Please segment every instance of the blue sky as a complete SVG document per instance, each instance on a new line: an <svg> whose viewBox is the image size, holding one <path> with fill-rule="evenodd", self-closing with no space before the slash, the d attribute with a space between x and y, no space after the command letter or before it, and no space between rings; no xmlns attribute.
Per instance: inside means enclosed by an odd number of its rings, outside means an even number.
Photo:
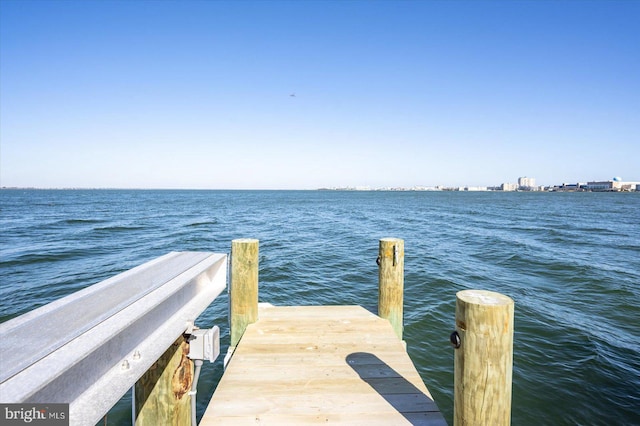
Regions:
<svg viewBox="0 0 640 426"><path fill-rule="evenodd" d="M256 1L30 1L0 0L0 186L65 187L295 189L341 186L490 185L516 181L519 176L535 177L539 185L621 178L640 182L640 1Z"/></svg>

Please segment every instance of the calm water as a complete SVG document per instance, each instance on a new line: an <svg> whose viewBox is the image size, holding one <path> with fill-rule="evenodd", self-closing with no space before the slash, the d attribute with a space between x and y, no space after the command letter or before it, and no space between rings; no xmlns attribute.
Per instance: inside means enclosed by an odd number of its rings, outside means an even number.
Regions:
<svg viewBox="0 0 640 426"><path fill-rule="evenodd" d="M450 425L453 411L453 352L447 340L454 327L456 291L473 288L497 291L513 298L516 302L512 416L514 425L640 425L640 194L572 193L342 192L327 191L43 191L4 190L0 192L0 321L6 320L171 251L190 250L229 252L231 239L248 237L260 239L260 299L275 304L360 304L369 308L377 304L377 254L379 238L396 237L405 239L405 336L410 354ZM226 293L199 318L199 326L222 325L223 353L228 343ZM199 385L198 406L200 417L222 371L221 363L205 364ZM107 415L108 424L130 424L129 395Z"/></svg>

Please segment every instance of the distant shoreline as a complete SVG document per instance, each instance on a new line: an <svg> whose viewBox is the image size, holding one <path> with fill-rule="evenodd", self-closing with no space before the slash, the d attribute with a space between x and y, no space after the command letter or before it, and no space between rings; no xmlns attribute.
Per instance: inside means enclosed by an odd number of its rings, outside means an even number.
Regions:
<svg viewBox="0 0 640 426"><path fill-rule="evenodd" d="M465 189L465 187L449 187L420 189L410 188L369 188L365 189L345 187L335 188L295 189L249 189L245 188L239 189L209 188L120 188L116 187L110 188L72 187L67 188L63 187L59 188L31 187L0 187L0 191L266 191L307 191L336 192L469 192L480 193L484 192L493 193L574 193L594 192L601 193L623 193L636 192L640 193L640 191L631 189L632 190L607 189L603 190L581 189L560 189L556 187L549 187L544 189L526 190L503 190L498 188L476 189Z"/></svg>

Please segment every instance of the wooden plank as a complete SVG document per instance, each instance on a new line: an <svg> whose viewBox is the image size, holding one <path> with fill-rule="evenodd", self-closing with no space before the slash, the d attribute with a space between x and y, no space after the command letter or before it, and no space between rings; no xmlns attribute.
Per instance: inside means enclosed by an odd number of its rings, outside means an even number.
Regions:
<svg viewBox="0 0 640 426"><path fill-rule="evenodd" d="M229 424L306 424L334 422L381 425L406 424L446 425L443 418L390 323L358 306L260 307L258 321L248 326L213 396L200 425Z"/></svg>
<svg viewBox="0 0 640 426"><path fill-rule="evenodd" d="M410 394L400 395L391 398L372 392L353 392L344 388L342 391L313 393L289 394L272 394L268 391L251 395L238 393L227 395L222 398L212 399L211 403L214 408L213 413L207 409L205 416L221 419L228 417L268 415L296 415L343 414L386 413L401 419L401 410L414 413L419 412L439 412L432 400L427 401L425 397ZM200 424L206 424L204 417Z"/></svg>
<svg viewBox="0 0 640 426"><path fill-rule="evenodd" d="M409 413L399 418L396 414L382 413L357 413L328 413L297 415L281 414L272 414L266 413L253 416L226 416L223 421L211 422L210 418L204 419L200 424L201 426L205 420L207 425L214 424L224 424L225 426L264 425L294 425L333 424L379 426L400 426L404 425L423 426L444 426L442 415L438 412Z"/></svg>
<svg viewBox="0 0 640 426"><path fill-rule="evenodd" d="M399 368L394 369L387 365L362 365L358 367L358 373L353 369L346 369L341 365L327 365L317 364L315 365L306 365L304 369L298 368L290 372L291 376L291 380L309 380L327 377L334 379L358 378L363 379L367 378L406 377L413 372L413 368L402 363ZM224 372L228 380L234 380L236 376L241 379L246 380L267 380L274 374L269 371L258 371L254 368L249 367L245 367L244 363L240 363L232 369L228 369Z"/></svg>

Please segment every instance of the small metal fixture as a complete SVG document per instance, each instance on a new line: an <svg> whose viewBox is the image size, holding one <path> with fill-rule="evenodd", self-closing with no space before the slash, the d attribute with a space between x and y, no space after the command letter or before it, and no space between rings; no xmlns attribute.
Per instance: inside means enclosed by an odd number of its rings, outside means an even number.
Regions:
<svg viewBox="0 0 640 426"><path fill-rule="evenodd" d="M453 348L456 349L460 348L461 344L461 340L459 335L457 331L453 331L450 336L450 342Z"/></svg>

